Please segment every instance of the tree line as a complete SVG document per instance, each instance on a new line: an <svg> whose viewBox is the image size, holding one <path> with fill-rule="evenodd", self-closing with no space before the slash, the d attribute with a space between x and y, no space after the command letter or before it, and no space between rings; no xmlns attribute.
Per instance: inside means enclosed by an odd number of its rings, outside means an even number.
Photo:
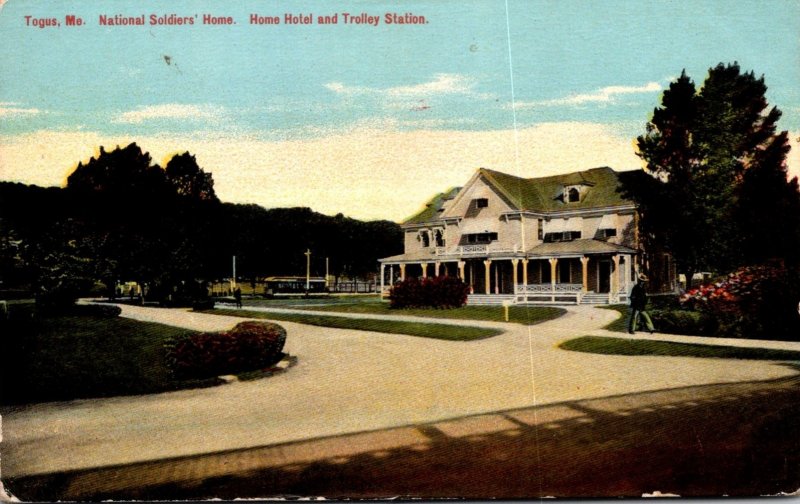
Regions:
<svg viewBox="0 0 800 504"><path fill-rule="evenodd" d="M365 222L339 215L326 217L307 208L264 208L260 206L224 203L216 196L212 175L199 167L194 156L187 152L173 156L163 169L134 143L108 152L101 147L98 156L77 165L64 188L44 188L9 182L0 182L0 276L4 289L17 287L30 288L41 298L75 297L100 282L110 289L118 282L132 281L148 285L154 298L179 289L200 288L203 282L232 276L232 255L237 257L237 276L246 280L275 275L305 275L307 248L312 251L312 275L324 275L327 256L332 276L365 277L377 272L377 259L402 252L402 234L398 225L388 221Z"/></svg>

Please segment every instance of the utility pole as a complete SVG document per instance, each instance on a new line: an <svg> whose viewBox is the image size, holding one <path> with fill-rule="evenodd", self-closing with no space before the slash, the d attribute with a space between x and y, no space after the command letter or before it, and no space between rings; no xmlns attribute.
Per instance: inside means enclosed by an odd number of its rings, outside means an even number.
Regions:
<svg viewBox="0 0 800 504"><path fill-rule="evenodd" d="M231 291L235 290L236 284L236 258L235 254L232 258L232 274L231 287Z"/></svg>
<svg viewBox="0 0 800 504"><path fill-rule="evenodd" d="M306 255L307 259L306 283L306 291L308 294L310 287L310 261L311 253L310 249L306 249L308 250L304 253Z"/></svg>

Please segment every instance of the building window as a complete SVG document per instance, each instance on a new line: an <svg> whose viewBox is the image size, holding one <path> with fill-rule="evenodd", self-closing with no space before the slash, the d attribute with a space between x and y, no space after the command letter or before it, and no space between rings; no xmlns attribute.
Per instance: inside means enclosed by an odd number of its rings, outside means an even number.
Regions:
<svg viewBox="0 0 800 504"><path fill-rule="evenodd" d="M472 244L478 244L489 243L498 239L498 233L476 233L472 234L467 234L467 243Z"/></svg>
<svg viewBox="0 0 800 504"><path fill-rule="evenodd" d="M486 198L479 198L474 200L477 208L487 208L488 206L488 199Z"/></svg>
<svg viewBox="0 0 800 504"><path fill-rule="evenodd" d="M438 229L434 231L434 238L435 244L437 247L441 247L445 246L444 236L442 231Z"/></svg>
<svg viewBox="0 0 800 504"><path fill-rule="evenodd" d="M543 228L544 223L543 219L538 219L538 240L542 240L544 239L544 235Z"/></svg>
<svg viewBox="0 0 800 504"><path fill-rule="evenodd" d="M555 242L570 241L580 239L582 235L582 231L567 231L563 232L546 233L544 241L547 242Z"/></svg>
<svg viewBox="0 0 800 504"><path fill-rule="evenodd" d="M574 187L570 187L567 192L568 196L568 201L571 202L579 202L580 200L580 193L578 189Z"/></svg>
<svg viewBox="0 0 800 504"><path fill-rule="evenodd" d="M421 231L419 237L420 235L420 240L422 244L422 247L429 247L430 245L430 237L428 231Z"/></svg>
<svg viewBox="0 0 800 504"><path fill-rule="evenodd" d="M617 236L617 232L616 228L607 228L605 229L601 229L600 232L601 236L606 238L613 237Z"/></svg>

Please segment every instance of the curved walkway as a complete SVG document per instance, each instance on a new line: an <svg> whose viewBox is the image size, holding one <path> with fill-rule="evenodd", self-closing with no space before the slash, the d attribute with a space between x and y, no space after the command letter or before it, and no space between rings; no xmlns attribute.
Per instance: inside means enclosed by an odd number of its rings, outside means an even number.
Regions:
<svg viewBox="0 0 800 504"><path fill-rule="evenodd" d="M797 370L780 363L675 357L631 357L595 355L559 350L555 345L566 339L597 332L618 315L612 311L583 306L570 308L564 317L533 326L488 322L456 321L460 324L501 326L507 331L503 335L479 341L457 342L310 326L280 321L288 333L286 351L300 360L288 373L270 378L215 387L158 394L27 405L3 410L3 478L9 478L236 450L395 427L438 422L459 417L573 401L600 400L606 397L714 383L732 383L794 376ZM199 330L227 329L244 319L178 310L122 306L123 316Z"/></svg>

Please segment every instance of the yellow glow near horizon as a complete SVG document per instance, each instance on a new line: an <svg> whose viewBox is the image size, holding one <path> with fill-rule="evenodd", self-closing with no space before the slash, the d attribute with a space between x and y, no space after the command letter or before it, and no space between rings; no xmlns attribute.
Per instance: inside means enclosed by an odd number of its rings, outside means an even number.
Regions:
<svg viewBox="0 0 800 504"><path fill-rule="evenodd" d="M479 166L525 177L543 176L603 166L621 170L639 168L642 162L635 154L631 139L615 135L607 126L588 123L548 123L518 131L519 163L515 162L514 131L421 131L405 132L364 129L312 139L284 141L266 141L246 138L146 137L108 137L89 132L42 132L6 138L0 146L0 179L45 186L62 185L77 163L97 154L100 144L107 150L135 142L157 162L165 163L172 153L190 151L204 170L213 174L217 194L223 202L254 203L267 207L307 206L324 214L342 213L355 218L401 220L413 214L432 196L453 186L463 185ZM791 135L793 147L788 160L791 175L800 175L800 147L796 133Z"/></svg>

